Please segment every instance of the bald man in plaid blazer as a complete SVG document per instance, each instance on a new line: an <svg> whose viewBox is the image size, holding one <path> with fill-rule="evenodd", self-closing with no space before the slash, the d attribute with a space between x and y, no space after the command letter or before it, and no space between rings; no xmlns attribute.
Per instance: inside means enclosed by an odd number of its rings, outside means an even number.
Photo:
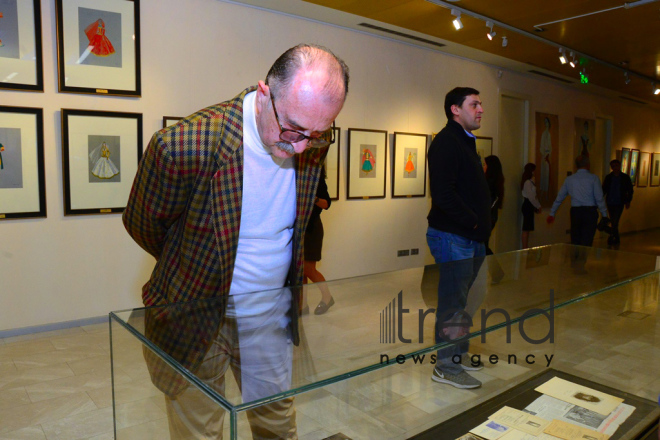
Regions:
<svg viewBox="0 0 660 440"><path fill-rule="evenodd" d="M280 276L268 283L273 271L265 270L256 281L271 288L302 285L303 275L303 237L313 206L323 160L330 142L334 120L342 108L348 88L348 67L327 49L312 45L300 45L286 51L271 68L265 81L245 90L233 99L201 110L171 126L155 133L141 161L123 218L126 229L136 242L157 260L150 279L143 287L142 297L145 306L158 306L192 300L219 298L226 299L232 293L250 292L251 280L235 277L237 265L268 266L270 253L281 259L281 252L267 250L262 257L256 252L241 261L239 244L242 225L254 229L260 227L259 220L242 211L245 206L279 203L291 210L290 236L287 241L286 267L279 263ZM173 309L148 309L146 317L147 337L186 368L194 373L208 360L211 341L226 337L226 319L221 315L225 312L203 302L197 312L171 313ZM179 399L186 386L151 354L146 353L153 382L172 400ZM273 174L278 180L251 183L249 197L245 192L244 181L263 179L278 164L287 164L291 178L279 180L282 173ZM298 295L293 294L289 313L290 337L297 343L297 326ZM284 431L266 433L253 429L254 438L295 438L295 422ZM278 402L284 418L291 415L290 399ZM195 438L210 433L192 430L172 438ZM185 421L186 430L198 422ZM289 193L281 194L280 188L289 188ZM264 159L261 147L270 155ZM272 217L262 225L267 229ZM174 322L173 316L186 322ZM174 435L171 419L170 432Z"/></svg>

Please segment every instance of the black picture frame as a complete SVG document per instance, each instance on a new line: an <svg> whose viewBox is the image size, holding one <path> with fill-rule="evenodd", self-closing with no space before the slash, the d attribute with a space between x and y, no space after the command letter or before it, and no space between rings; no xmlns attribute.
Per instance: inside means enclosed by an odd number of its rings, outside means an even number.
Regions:
<svg viewBox="0 0 660 440"><path fill-rule="evenodd" d="M64 210L65 215L107 214L123 212L142 156L143 118L142 113L135 113L70 109L62 109L62 147Z"/></svg>
<svg viewBox="0 0 660 440"><path fill-rule="evenodd" d="M4 52L0 58L0 89L43 92L44 88L43 79L43 60L41 14L40 0L34 0L30 3L16 3L16 8L3 11L3 20L9 20L13 23L8 32L3 37L3 45L0 51Z"/></svg>
<svg viewBox="0 0 660 440"><path fill-rule="evenodd" d="M47 217L45 180L44 147L43 109L39 108L0 106L0 220L35 218L43 218ZM13 166L12 162L19 166Z"/></svg>
<svg viewBox="0 0 660 440"><path fill-rule="evenodd" d="M326 181L328 188L328 192L330 196L330 200L335 201L339 199L340 164L341 150L341 127L334 127L334 132L335 142L329 146L328 152L325 158Z"/></svg>
<svg viewBox="0 0 660 440"><path fill-rule="evenodd" d="M92 6L85 0L56 0L57 41L58 55L58 92L103 95L141 97L140 25L139 0L96 0L93 5L102 4L101 8Z"/></svg>
<svg viewBox="0 0 660 440"><path fill-rule="evenodd" d="M393 139L392 190L392 198L401 198L426 197L426 161L429 142L429 136L425 134L401 132L393 132Z"/></svg>
<svg viewBox="0 0 660 440"><path fill-rule="evenodd" d="M347 199L372 199L385 198L386 194L387 150L388 131L383 130L348 128L347 177ZM366 165L367 160L370 164Z"/></svg>
<svg viewBox="0 0 660 440"><path fill-rule="evenodd" d="M183 119L183 117L173 116L163 116L162 127L165 128L171 125L176 124L179 120Z"/></svg>

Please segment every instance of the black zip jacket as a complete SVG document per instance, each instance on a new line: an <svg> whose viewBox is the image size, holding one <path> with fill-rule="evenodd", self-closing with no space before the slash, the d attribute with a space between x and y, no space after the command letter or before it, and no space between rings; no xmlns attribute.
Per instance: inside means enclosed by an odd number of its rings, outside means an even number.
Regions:
<svg viewBox="0 0 660 440"><path fill-rule="evenodd" d="M487 242L491 231L491 220L490 215L491 197L479 156L477 155L475 140L469 136L458 122L451 120L434 138L429 149L428 160L432 206L427 218L429 225L433 228L458 235L475 241Z"/></svg>

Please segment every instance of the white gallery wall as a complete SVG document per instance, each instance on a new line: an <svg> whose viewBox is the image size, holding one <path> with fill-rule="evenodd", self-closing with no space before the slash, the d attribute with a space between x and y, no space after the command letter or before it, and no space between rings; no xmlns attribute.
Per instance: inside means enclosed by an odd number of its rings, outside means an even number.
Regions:
<svg viewBox="0 0 660 440"><path fill-rule="evenodd" d="M54 1L42 0L45 93L0 91L1 105L44 108L47 219L0 221L0 289L3 305L0 309L0 332L55 324L107 315L108 311L141 306L140 289L149 275L155 261L134 244L124 231L120 215L63 216L61 108L136 112L144 114L144 147L165 116L185 116L201 108L228 99L264 77L275 58L288 48L303 41L325 45L342 57L351 69L350 94L336 122L341 129L340 198L321 216L325 227L324 256L319 268L329 280L428 264L432 262L425 243L426 219L430 198L391 199L391 132L433 133L444 127L443 98L448 90L458 85L479 88L485 109L482 128L475 134L494 137L494 153L507 146L498 145L498 103L502 92L525 95L530 103L529 156L533 160L535 131L533 114L537 111L559 115L560 181L572 167L574 118L604 116L613 120L613 150L625 147L660 153L660 111L582 92L555 83L506 71L498 79L497 68L361 33L216 0L141 0L142 98L128 98L57 93L56 35ZM388 130L388 172L385 199L346 200L346 132L349 127ZM623 232L660 226L657 214L660 188L638 188L632 208L623 215ZM568 205L566 200L553 227L546 226L539 216L532 244L567 242ZM398 249L420 248L419 256L396 257ZM518 181L520 176L505 176Z"/></svg>

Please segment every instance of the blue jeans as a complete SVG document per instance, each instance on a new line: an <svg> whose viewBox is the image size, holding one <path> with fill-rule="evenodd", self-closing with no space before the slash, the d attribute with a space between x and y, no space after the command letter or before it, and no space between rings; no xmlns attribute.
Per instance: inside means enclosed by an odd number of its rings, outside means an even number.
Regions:
<svg viewBox="0 0 660 440"><path fill-rule="evenodd" d="M474 241L458 235L445 232L429 227L426 234L428 246L435 261L439 266L440 279L438 287L438 303L436 311L435 342L439 343L453 339L446 334L446 329L450 331L459 327L461 322L465 322L465 316L461 315L466 305L469 291L478 274L485 257L486 251L485 243ZM456 355L461 356L468 352L469 342L465 341L438 350L436 368L450 374L457 374L464 370L459 364L455 363L451 359Z"/></svg>

